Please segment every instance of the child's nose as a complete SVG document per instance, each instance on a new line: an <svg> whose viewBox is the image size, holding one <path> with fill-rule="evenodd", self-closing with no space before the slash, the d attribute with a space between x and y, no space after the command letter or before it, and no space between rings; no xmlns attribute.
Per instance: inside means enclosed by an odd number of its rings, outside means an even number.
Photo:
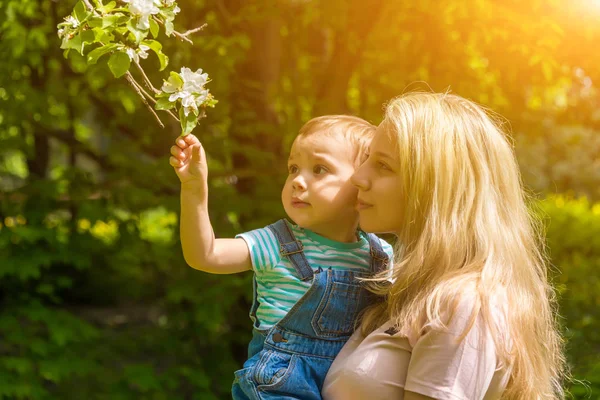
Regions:
<svg viewBox="0 0 600 400"><path fill-rule="evenodd" d="M302 177L301 176L297 176L292 182L292 186L294 190L301 191L302 191L306 190L306 183Z"/></svg>

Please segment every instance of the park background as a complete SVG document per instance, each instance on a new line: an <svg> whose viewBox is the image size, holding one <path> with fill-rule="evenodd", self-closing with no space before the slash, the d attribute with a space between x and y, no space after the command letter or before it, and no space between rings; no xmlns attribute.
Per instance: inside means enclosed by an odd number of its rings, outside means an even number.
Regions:
<svg viewBox="0 0 600 400"><path fill-rule="evenodd" d="M224 237L259 227L284 216L278 195L285 177L286 150L298 129L308 118L328 113L357 114L376 124L382 119L383 104L394 96L414 89L452 92L484 104L507 118L525 183L532 194L532 210L545 222L551 275L559 294L561 320L574 381L566 386L575 399L600 398L600 17L600 0L453 0L439 1L347 0L180 0L175 29L182 31L207 23L205 30L193 36L194 46L162 37L164 52L170 56L169 69L202 68L213 79L207 86L220 102L194 131L207 150L210 172L210 211L216 235ZM178 237L179 182L168 162L169 150L180 128L163 116L167 129L161 129L124 80L113 78L104 60L91 67L74 51L65 60L55 28L76 4L71 0L2 0L0 12L0 399L227 399L234 372L244 360L251 327L247 314L251 298L251 273L227 276L209 275L192 269L184 263ZM153 82L161 82L157 59L152 55L143 63Z"/></svg>

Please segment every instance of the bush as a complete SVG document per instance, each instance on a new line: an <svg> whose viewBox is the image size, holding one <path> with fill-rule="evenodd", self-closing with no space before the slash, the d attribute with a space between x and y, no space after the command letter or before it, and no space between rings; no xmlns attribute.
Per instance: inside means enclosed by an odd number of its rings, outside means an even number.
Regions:
<svg viewBox="0 0 600 400"><path fill-rule="evenodd" d="M588 398L590 388L593 393L600 393L600 317L600 203L592 204L585 198L572 198L561 194L547 198L540 202L540 207L545 217L547 241L553 267L551 275L558 290L560 309L567 345L567 353L574 379L589 382L589 390L583 384L575 381L569 391L577 398Z"/></svg>

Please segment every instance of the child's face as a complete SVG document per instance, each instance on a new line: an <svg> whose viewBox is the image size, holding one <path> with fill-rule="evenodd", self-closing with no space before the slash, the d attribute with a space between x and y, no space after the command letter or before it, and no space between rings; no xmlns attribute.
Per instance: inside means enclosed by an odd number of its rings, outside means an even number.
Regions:
<svg viewBox="0 0 600 400"><path fill-rule="evenodd" d="M299 226L308 229L333 240L346 241L354 239L358 215L355 208L356 204L357 190L349 180L355 169L353 150L352 145L340 137L320 135L317 133L306 137L298 137L293 143L288 163L288 176L282 192L282 201L287 215Z"/></svg>

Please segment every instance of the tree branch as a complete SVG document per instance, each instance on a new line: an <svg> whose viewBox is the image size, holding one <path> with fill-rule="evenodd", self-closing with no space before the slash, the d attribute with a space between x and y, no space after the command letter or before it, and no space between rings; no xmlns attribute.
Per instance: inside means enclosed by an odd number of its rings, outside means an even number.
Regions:
<svg viewBox="0 0 600 400"><path fill-rule="evenodd" d="M145 105L150 111L154 116L157 121L161 127L161 129L165 127L153 108L148 102L146 98L142 93L137 83L129 71L127 71L125 75L125 77L127 81L134 89L138 94L142 100Z"/></svg>
<svg viewBox="0 0 600 400"><path fill-rule="evenodd" d="M136 85L139 90L146 98L152 102L152 104L156 104L157 103L156 99L147 92L144 89L134 78L132 82ZM179 122L179 118L169 110L160 110L167 112L175 121Z"/></svg>
<svg viewBox="0 0 600 400"><path fill-rule="evenodd" d="M183 41L187 41L188 43L193 44L192 40L189 39L188 36L193 33L197 32L203 29L208 25L206 23L201 26L200 27L189 30L184 33L183 34L176 31L172 31L173 35ZM153 16L153 19L162 26L164 27L164 24L162 20L155 16Z"/></svg>
<svg viewBox="0 0 600 400"><path fill-rule="evenodd" d="M153 91L154 94L157 94L161 91L155 88L143 69L139 63L139 62L134 60L134 63L138 69L141 74L146 85L149 89Z"/></svg>

